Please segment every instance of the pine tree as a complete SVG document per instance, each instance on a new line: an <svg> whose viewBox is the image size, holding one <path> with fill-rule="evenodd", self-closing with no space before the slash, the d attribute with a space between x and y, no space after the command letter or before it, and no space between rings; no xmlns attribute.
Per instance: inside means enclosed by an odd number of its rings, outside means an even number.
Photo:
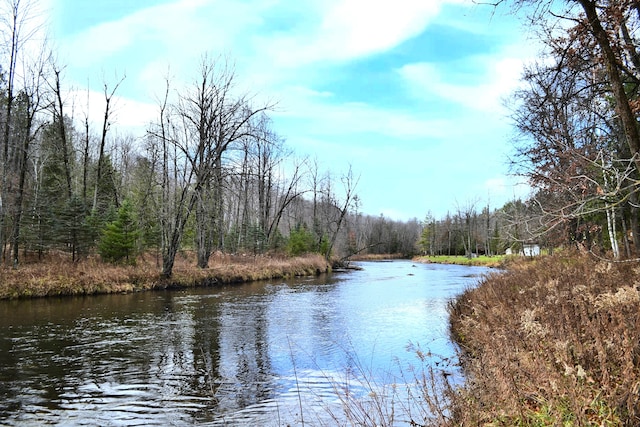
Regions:
<svg viewBox="0 0 640 427"><path fill-rule="evenodd" d="M135 264L136 248L136 244L140 233L137 228L131 203L126 199L118 210L117 217L114 221L107 223L103 230L101 239L98 246L98 250L103 260L113 263Z"/></svg>

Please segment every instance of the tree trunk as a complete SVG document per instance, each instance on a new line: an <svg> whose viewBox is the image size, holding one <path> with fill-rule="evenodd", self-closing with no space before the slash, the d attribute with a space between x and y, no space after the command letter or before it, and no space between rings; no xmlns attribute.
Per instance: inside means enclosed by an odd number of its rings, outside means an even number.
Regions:
<svg viewBox="0 0 640 427"><path fill-rule="evenodd" d="M629 103L629 99L625 91L624 84L621 77L618 61L609 40L607 32L603 27L597 13L596 3L591 0L577 0L584 10L594 36L603 54L604 59L614 98L616 102L616 109L621 121L627 143L630 149L632 158L634 158L636 169L640 172L640 133L638 129L638 123Z"/></svg>
<svg viewBox="0 0 640 427"><path fill-rule="evenodd" d="M66 129L64 121L64 115L62 98L61 94L60 77L60 70L54 70L55 76L55 87L57 107L54 107L54 117L58 115L58 130L61 143L61 147L66 182L67 198L69 201L72 196L71 176L69 156L69 150L67 144Z"/></svg>
<svg viewBox="0 0 640 427"><path fill-rule="evenodd" d="M196 203L196 237L197 259L197 267L204 269L208 268L208 261L212 252L209 235L210 235L210 226L207 222L208 217L204 198L205 194L200 194Z"/></svg>
<svg viewBox="0 0 640 427"><path fill-rule="evenodd" d="M620 256L619 248L616 235L616 226L615 222L616 220L615 211L613 207L607 206L606 210L607 226L609 237L614 259L619 260Z"/></svg>
<svg viewBox="0 0 640 427"><path fill-rule="evenodd" d="M23 210L23 202L25 187L27 156L31 137L28 134L25 138L24 144L21 151L20 166L18 191L15 202L14 219L11 241L11 245L12 263L14 268L17 268L19 261L19 248L20 226Z"/></svg>

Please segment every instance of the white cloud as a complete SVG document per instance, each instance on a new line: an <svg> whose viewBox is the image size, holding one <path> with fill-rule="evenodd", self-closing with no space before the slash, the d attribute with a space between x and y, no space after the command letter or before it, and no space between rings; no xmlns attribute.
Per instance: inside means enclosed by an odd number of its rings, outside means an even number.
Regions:
<svg viewBox="0 0 640 427"><path fill-rule="evenodd" d="M393 2L372 2L368 0L345 0L338 2L333 2L326 11L314 46L328 58L344 59L357 57L390 49L405 40L420 33L431 19L436 16L443 1L429 1L397 0Z"/></svg>
<svg viewBox="0 0 640 427"><path fill-rule="evenodd" d="M486 178L500 174L495 162L486 162L485 155L499 156L502 132L493 116L487 121L486 110L500 110L500 97L512 89L519 76L522 54L507 47L496 55L476 56L445 65L425 61L424 52L410 52L415 61L404 66L386 81L397 81L400 75L415 99L402 102L401 90L389 97L392 101L379 101L368 94L354 94L349 87L339 93L339 86L354 76L332 74L349 72L345 66L351 60L386 52L419 34L433 21L439 19L442 6L458 0L398 0L390 3L359 0L243 0L179 0L170 3L142 10L116 21L102 24L65 40L64 47L70 58L67 62L85 79L93 69L93 79L100 80L94 69L111 72L117 60L117 68L128 66L127 79L115 102L114 127L138 135L158 113L153 95L162 95L166 74L183 80L173 80L174 89L182 87L196 77L199 57L206 52L228 54L237 64L238 78L265 97L278 95L278 110L273 114L275 130L283 135L296 152L318 153L325 158L329 169L340 172L350 162L357 173L362 172L361 189L367 205L389 217L422 216L427 209L437 210L437 205L450 205L455 196L472 187L476 194L502 191L502 180ZM90 112L99 130L105 97L99 90L90 94ZM439 101L443 99L468 108L447 116ZM149 103L126 100L130 86L148 97ZM416 107L416 99L428 101L429 112ZM81 93L77 105L86 104L86 93Z"/></svg>
<svg viewBox="0 0 640 427"><path fill-rule="evenodd" d="M183 59L194 55L198 56L207 51L222 52L230 45L232 40L243 33L247 27L260 21L259 15L246 3L227 1L212 2L205 0L180 0L172 3L164 4L141 10L116 21L106 22L63 40L63 44L73 60L75 66L87 66L107 60L113 55L129 48L136 49L153 49L153 54L178 63ZM138 55L143 55L148 52L140 51ZM131 55L137 55L134 50Z"/></svg>
<svg viewBox="0 0 640 427"><path fill-rule="evenodd" d="M277 34L259 35L254 38L256 52L261 52L272 62L283 68L296 67L327 61L345 61L358 58L388 50L421 33L431 20L435 18L443 4L456 2L451 0L432 0L428 1L398 0L394 2L373 2L366 0L327 0L313 3L305 17L305 25L300 25L287 32Z"/></svg>
<svg viewBox="0 0 640 427"><path fill-rule="evenodd" d="M524 62L522 58L506 56L481 56L465 59L465 68L469 68L471 63L472 71L465 73L453 73L449 76L441 65L423 62L408 64L398 70L399 74L405 79L412 94L430 94L474 110L483 111L501 111L503 99L508 95L518 86Z"/></svg>
<svg viewBox="0 0 640 427"><path fill-rule="evenodd" d="M294 87L283 90L280 104L281 109L274 114L274 118L299 123L301 127L300 131L328 137L340 137L344 140L351 138L355 134L384 136L390 141L394 141L406 139L421 139L425 141L447 138L458 135L465 130L460 127L460 119L453 120L426 116L423 112L381 107L365 103L353 102L346 102L340 103L334 100L330 93L315 91L300 87Z"/></svg>
<svg viewBox="0 0 640 427"><path fill-rule="evenodd" d="M117 130L118 134L124 134L136 137L144 135L148 124L155 120L158 114L158 107L151 104L136 101L120 96L114 95L110 102L110 129L111 135ZM91 131L95 134L101 134L103 124L106 102L104 93L88 90L71 90L63 94L65 112L75 120L79 129L84 128L84 119L88 115Z"/></svg>

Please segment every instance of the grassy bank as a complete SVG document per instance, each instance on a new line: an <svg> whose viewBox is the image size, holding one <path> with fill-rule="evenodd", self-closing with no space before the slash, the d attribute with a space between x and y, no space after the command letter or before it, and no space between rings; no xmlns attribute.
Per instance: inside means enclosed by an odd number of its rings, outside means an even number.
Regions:
<svg viewBox="0 0 640 427"><path fill-rule="evenodd" d="M88 259L78 263L71 263L66 256L60 257L53 255L40 262L27 263L16 269L0 267L0 299L65 295L77 295L130 292L171 287L189 287L301 276L314 275L329 271L330 267L321 255L310 255L293 258L280 258L220 255L211 258L208 269L197 269L194 257L188 254L176 258L173 276L170 280L162 279L159 273L160 269L155 258L148 256L138 258L136 266L118 266L104 263L96 259Z"/></svg>
<svg viewBox="0 0 640 427"><path fill-rule="evenodd" d="M575 255L571 257L547 257L531 262L510 266L506 273L489 275L477 288L468 290L451 305L451 328L455 339L464 350L463 364L467 378L466 386L453 393L453 421L455 425L583 426L640 425L640 266L636 263L613 264Z"/></svg>
<svg viewBox="0 0 640 427"><path fill-rule="evenodd" d="M470 258L463 256L452 256L440 255L438 256L421 256L413 258L414 262L427 263L452 264L461 265L477 266L496 267L502 267L512 259L504 255L488 256L483 255L472 258Z"/></svg>

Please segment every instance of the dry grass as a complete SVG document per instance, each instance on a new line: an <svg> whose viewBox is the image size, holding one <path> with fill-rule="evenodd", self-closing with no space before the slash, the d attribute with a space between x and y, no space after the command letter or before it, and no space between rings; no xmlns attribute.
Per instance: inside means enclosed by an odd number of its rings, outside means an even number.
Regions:
<svg viewBox="0 0 640 427"><path fill-rule="evenodd" d="M451 331L467 357L463 358L467 381L466 386L457 392L453 404L453 417L455 425L506 425L541 426L565 425L578 426L640 425L640 267L636 264L613 264L573 254L569 256L541 258L534 262L511 265L506 273L490 275L476 288L468 290L451 305Z"/></svg>
<svg viewBox="0 0 640 427"><path fill-rule="evenodd" d="M160 270L155 257L148 255L139 257L135 266L122 266L106 264L93 257L73 264L65 254L49 254L46 259L39 262L26 262L18 268L0 267L0 299L65 295L83 295L87 294L131 292L159 288L200 286L299 276L316 275L329 270L329 266L322 256L312 255L290 258L217 255L212 257L209 269L197 269L194 254L184 253L176 258L173 277L169 280L161 279Z"/></svg>

